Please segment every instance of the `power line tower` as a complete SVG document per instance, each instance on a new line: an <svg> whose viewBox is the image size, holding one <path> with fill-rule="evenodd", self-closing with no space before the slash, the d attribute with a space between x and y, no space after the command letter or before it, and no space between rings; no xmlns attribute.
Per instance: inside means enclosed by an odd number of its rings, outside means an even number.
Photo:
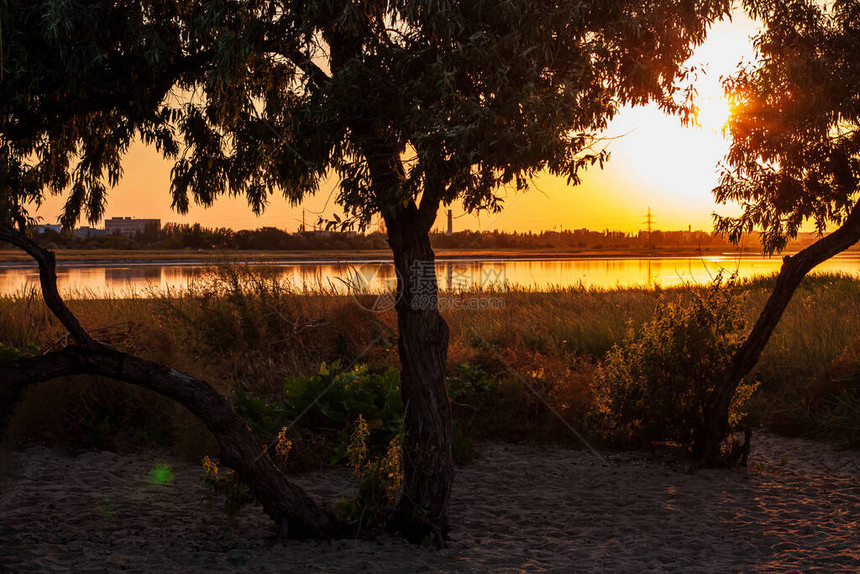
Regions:
<svg viewBox="0 0 860 574"><path fill-rule="evenodd" d="M654 218L653 217L649 206L646 213L645 218L645 222L647 226L647 232L648 248L650 249L652 246L651 240L652 236L652 226L654 222Z"/></svg>

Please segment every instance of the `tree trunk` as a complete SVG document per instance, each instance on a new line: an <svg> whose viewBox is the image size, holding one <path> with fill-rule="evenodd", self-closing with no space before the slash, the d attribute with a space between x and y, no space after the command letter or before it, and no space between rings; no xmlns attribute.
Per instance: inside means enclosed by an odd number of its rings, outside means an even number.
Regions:
<svg viewBox="0 0 860 574"><path fill-rule="evenodd" d="M331 511L323 508L298 486L290 482L270 460L265 450L242 418L237 415L224 398L205 382L162 365L111 349L92 339L62 300L57 289L53 253L43 249L21 233L7 228L0 228L0 238L27 251L38 262L44 298L50 309L70 332L78 344L60 351L18 361L0 371L1 396L14 400L30 384L58 377L73 375L97 375L132 384L151 390L177 401L203 422L216 438L224 464L234 469L247 483L267 514L281 527L282 533L297 538L329 538L338 535L338 526ZM6 415L0 418L6 423ZM10 404L3 409L12 409Z"/></svg>
<svg viewBox="0 0 860 574"><path fill-rule="evenodd" d="M773 289L750 334L733 357L720 384L713 391L705 414L703 427L698 431L693 447L693 455L699 466L713 466L722 463L721 444L730 431L729 412L736 391L741 381L757 363L765 347L791 299L803 279L814 267L855 244L860 240L860 209L855 207L842 226L829 235L820 239L792 257L785 256Z"/></svg>
<svg viewBox="0 0 860 574"><path fill-rule="evenodd" d="M73 346L62 350L37 357L23 359L0 371L0 378L6 388L21 390L30 384L54 378L73 375L97 375L132 384L151 390L177 401L203 422L215 437L219 445L222 462L237 472L248 484L265 511L289 536L297 538L327 538L337 535L337 525L331 513L320 506L298 486L293 484L273 465L265 450L242 419L234 412L225 399L206 383L162 365L110 349L94 350Z"/></svg>
<svg viewBox="0 0 860 574"><path fill-rule="evenodd" d="M451 455L452 427L452 413L447 393L445 372L448 346L448 327L438 310L438 291L435 270L435 256L429 242L429 225L419 225L408 211L388 222L388 240L394 256L395 269L398 276L398 290L396 306L399 330L399 352L401 363L401 394L406 407L405 424L406 433L403 452L404 488L393 525L412 541L419 542L431 535L437 545L442 546L449 528L448 507L455 467Z"/></svg>

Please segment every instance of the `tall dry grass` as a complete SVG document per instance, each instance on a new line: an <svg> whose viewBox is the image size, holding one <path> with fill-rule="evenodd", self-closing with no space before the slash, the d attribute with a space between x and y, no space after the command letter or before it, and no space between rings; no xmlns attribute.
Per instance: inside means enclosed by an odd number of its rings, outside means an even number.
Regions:
<svg viewBox="0 0 860 574"><path fill-rule="evenodd" d="M103 341L205 379L228 397L239 387L262 397L279 395L284 378L313 374L322 362L363 363L376 372L398 364L394 313L371 313L351 297L321 290L303 292L283 283L262 266L221 265L184 291L156 294L152 297L100 299L79 293L68 302L85 326ZM478 297L499 299L503 309L442 311L451 328L449 367L453 376L458 365L470 364L499 384L502 391L475 416L474 405L457 412L471 421L470 433L517 437L536 433L546 437L567 432L548 415L544 404L523 386L523 380L536 389L571 423L583 429L591 402L590 384L595 366L624 336L630 324L636 326L651 318L660 298L687 297L692 287L661 290L565 288L546 292L512 289L450 295L463 300ZM760 419L788 432L825 432L805 419L821 418L822 402L846 388L846 376L860 361L860 279L824 274L805 279L751 378L761 381ZM88 379L45 382L28 391L11 427L18 437L74 442L81 435L125 436L185 445L181 450L199 451L204 447L206 433L180 407L142 390L126 388L111 382ZM45 350L64 344L63 329L45 309L37 290L0 298L0 342L23 348L29 345ZM773 277L742 282L747 298L746 311L753 320L764 303ZM120 441L109 438L101 441L113 447Z"/></svg>

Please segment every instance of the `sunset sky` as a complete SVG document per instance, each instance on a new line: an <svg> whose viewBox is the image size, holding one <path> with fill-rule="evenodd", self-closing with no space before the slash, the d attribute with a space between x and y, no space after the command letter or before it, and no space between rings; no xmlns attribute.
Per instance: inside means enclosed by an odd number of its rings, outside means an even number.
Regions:
<svg viewBox="0 0 860 574"><path fill-rule="evenodd" d="M721 97L720 76L730 74L741 60L752 60L753 52L750 37L755 31L756 25L740 13L732 21L720 22L713 27L706 42L694 54L692 62L707 66L707 74L697 81L702 127L683 127L677 118L665 116L653 106L621 110L604 135L613 139L609 145L611 159L602 171L596 168L584 173L581 186L568 186L564 180L546 175L538 178L529 192L518 196L512 193L507 196L505 210L500 214L470 215L454 204L455 229L520 231L571 228L609 229L633 232L643 228L646 210L651 207L657 229L712 229L712 212L731 213L733 208L715 205L710 191L716 183L716 169L728 146L719 131L727 112L725 101ZM327 218L335 211L336 179L324 182L317 196L294 209L278 196L273 196L266 213L255 217L243 199L223 198L208 210L194 205L187 216L180 216L170 209L170 164L161 159L155 151L138 144L133 147L125 165L125 174L121 183L111 192L106 217L127 216L159 218L164 222L199 223L207 226L246 229L268 226L295 230L301 222L304 208L309 227L321 215ZM37 213L46 224L55 222L62 204L62 199L52 198ZM439 227L444 223L444 213L440 212Z"/></svg>

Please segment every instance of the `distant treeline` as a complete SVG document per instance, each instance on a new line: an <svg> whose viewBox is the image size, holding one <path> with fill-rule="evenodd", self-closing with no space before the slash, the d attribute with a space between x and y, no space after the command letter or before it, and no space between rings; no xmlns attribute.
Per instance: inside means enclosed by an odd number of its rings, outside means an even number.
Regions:
<svg viewBox="0 0 860 574"><path fill-rule="evenodd" d="M463 231L448 235L441 233L430 234L433 245L438 248L469 248L473 249L490 248L511 248L532 249L536 248L555 249L586 249L590 250L609 249L642 249L650 247L730 247L729 243L722 237L702 231L653 231L650 235L646 232L631 234L615 231L593 231L585 229L533 232L524 233L492 231L483 232L471 231Z"/></svg>
<svg viewBox="0 0 860 574"><path fill-rule="evenodd" d="M49 247L71 249L113 249L117 250L158 249L221 250L227 249L259 251L266 250L353 250L384 249L388 247L384 236L378 233L364 235L351 233L319 232L290 233L273 227L237 231L227 228L212 228L196 225L168 223L159 230L154 229L132 235L112 235L101 233L88 233L78 230L74 233L44 229L37 236L40 243Z"/></svg>
<svg viewBox="0 0 860 574"><path fill-rule="evenodd" d="M177 224L168 223L159 230L152 229L132 236L89 233L82 229L72 233L43 228L37 237L40 243L50 248L134 250L142 249L235 250L263 251L268 250L298 251L305 250L375 250L388 248L385 235L379 232L365 234L322 231L312 231L293 233L271 227L236 231L226 228L210 228L199 225ZM449 235L437 232L431 234L431 240L435 248L450 249L536 249L605 250L684 247L689 248L729 248L730 244L722 237L703 231L658 231L630 234L614 231L577 230L531 232L461 231Z"/></svg>

